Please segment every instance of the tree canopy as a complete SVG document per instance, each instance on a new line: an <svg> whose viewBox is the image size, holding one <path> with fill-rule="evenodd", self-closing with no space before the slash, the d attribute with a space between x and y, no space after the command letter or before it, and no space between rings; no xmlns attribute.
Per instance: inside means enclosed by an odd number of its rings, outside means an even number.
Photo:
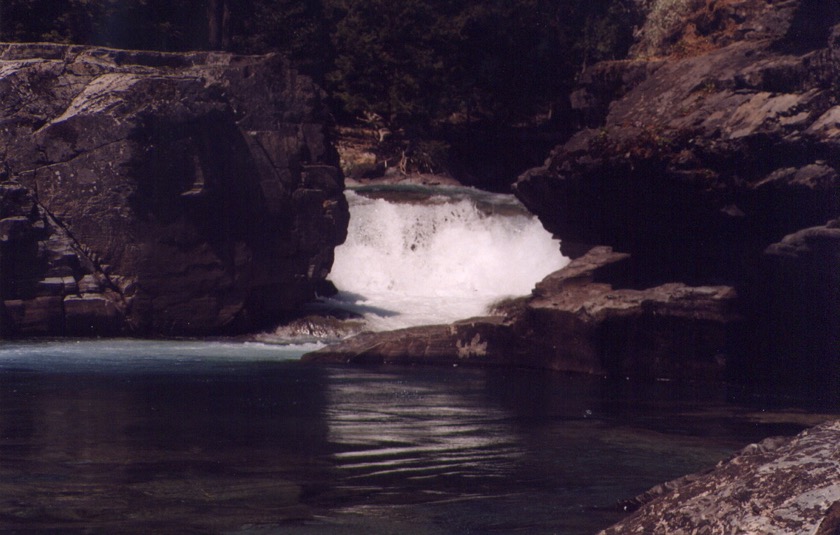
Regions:
<svg viewBox="0 0 840 535"><path fill-rule="evenodd" d="M631 0L382 0L195 0L179 2L168 0L0 0L0 41L50 41L169 51L216 48L246 53L282 52L325 85L337 116L347 119L373 114L389 127L426 126L444 121L486 121L509 125L542 114L567 94L582 66L599 60L621 57L630 45L633 23Z"/></svg>

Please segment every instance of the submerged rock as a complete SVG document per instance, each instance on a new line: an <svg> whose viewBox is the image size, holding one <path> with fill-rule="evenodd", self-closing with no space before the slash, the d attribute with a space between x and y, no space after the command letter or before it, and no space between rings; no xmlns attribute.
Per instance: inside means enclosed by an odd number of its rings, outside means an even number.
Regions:
<svg viewBox="0 0 840 535"><path fill-rule="evenodd" d="M0 186L0 335L43 334L202 334L261 327L310 299L332 265L333 248L345 238L348 216L337 155L326 138L327 114L318 88L276 55L249 57L210 52L175 54L44 44L1 44L0 53L0 168L4 182Z"/></svg>
<svg viewBox="0 0 840 535"><path fill-rule="evenodd" d="M840 421L833 421L810 429L793 438L771 438L747 447L730 459L722 462L706 473L692 475L658 486L628 503L628 507L641 507L625 520L603 531L599 535L646 534L737 533L834 535L840 531Z"/></svg>

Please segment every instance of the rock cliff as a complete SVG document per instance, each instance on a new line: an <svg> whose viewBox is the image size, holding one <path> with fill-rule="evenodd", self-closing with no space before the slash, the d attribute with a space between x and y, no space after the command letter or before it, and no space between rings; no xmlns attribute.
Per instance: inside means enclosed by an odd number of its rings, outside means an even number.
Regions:
<svg viewBox="0 0 840 535"><path fill-rule="evenodd" d="M579 257L595 245L606 245L631 256L619 285L644 289L672 281L693 285L728 285L737 293L742 329L730 331L728 369L732 376L765 392L799 388L811 398L836 398L840 365L840 240L837 219L840 215L840 93L840 8L837 3L812 0L724 0L713 2L651 2L648 20L632 59L593 66L572 101L590 126L553 151L545 165L522 175L515 186L516 195L563 241L564 251ZM680 6L679 18L662 15L669 7Z"/></svg>
<svg viewBox="0 0 840 535"><path fill-rule="evenodd" d="M0 44L0 304L0 332L4 336L48 334L95 335L116 333L158 335L219 333L257 327L308 301L331 267L333 248L345 238L348 214L337 156L326 138L327 114L318 88L276 56L245 57L221 53L167 54L47 44Z"/></svg>

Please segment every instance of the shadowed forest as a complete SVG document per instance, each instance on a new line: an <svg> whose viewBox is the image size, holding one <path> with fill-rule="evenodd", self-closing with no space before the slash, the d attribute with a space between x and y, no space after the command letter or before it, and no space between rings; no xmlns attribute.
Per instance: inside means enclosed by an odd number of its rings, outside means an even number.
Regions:
<svg viewBox="0 0 840 535"><path fill-rule="evenodd" d="M554 131L565 128L570 119L568 94L585 65L625 56L640 18L633 0L468 0L460 2L445 0L200 0L185 2L162 0L1 0L0 5L0 41L44 41L163 51L222 50L248 54L279 52L290 58L299 70L314 77L326 90L333 115L340 124L363 124L396 133L394 142L404 144L414 139L439 139L428 159L444 157L449 148L443 131L468 127L490 131L526 127Z"/></svg>

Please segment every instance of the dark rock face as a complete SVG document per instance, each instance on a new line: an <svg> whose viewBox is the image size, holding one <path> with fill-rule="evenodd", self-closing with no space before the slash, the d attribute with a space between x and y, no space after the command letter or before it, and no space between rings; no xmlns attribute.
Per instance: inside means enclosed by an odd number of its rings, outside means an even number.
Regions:
<svg viewBox="0 0 840 535"><path fill-rule="evenodd" d="M58 334L203 334L256 327L308 301L331 267L333 248L345 238L348 215L337 157L325 136L326 115L318 88L276 56L244 57L213 53L169 54L38 44L0 44L0 171L0 277L3 335Z"/></svg>
<svg viewBox="0 0 840 535"><path fill-rule="evenodd" d="M517 195L542 218L548 228L569 242L609 245L632 254L650 270L646 278L729 278L743 275L742 252L762 251L768 244L797 229L825 223L840 211L840 181L832 165L838 146L831 118L834 79L786 89L772 88L783 75L800 81L809 70L810 56L780 56L767 50L768 42L742 42L693 58L645 64L653 71L621 99L613 102L604 127L584 130L554 152L547 166L527 172L516 185ZM635 73L644 68L630 62L628 68Z"/></svg>
<svg viewBox="0 0 840 535"><path fill-rule="evenodd" d="M758 265L747 284L747 302L744 308L754 312L754 320L742 335L744 345L759 352L763 366L755 367L748 358L737 362L733 374L740 382L753 385L759 394L766 395L773 389L781 387L801 398L836 403L840 390L840 359L837 352L840 346L840 220L835 219L827 224L798 231L767 247L760 256Z"/></svg>
<svg viewBox="0 0 840 535"><path fill-rule="evenodd" d="M547 367L553 369L606 373L610 375L649 378L716 380L721 378L726 362L728 329L739 320L735 306L736 293L729 286L707 286L691 287L681 283L668 283L645 289L619 288L603 281L620 278L620 272L631 268L628 255L617 253L606 247L596 247L561 270L549 276L537 285L523 312L516 321L523 339L530 340L530 350L547 360ZM567 362L590 363L577 368L562 364Z"/></svg>
<svg viewBox="0 0 840 535"><path fill-rule="evenodd" d="M801 533L832 535L840 531L840 421L833 421L808 430L793 438L771 438L747 447L729 460L720 463L707 473L692 475L658 486L633 501L642 507L625 520L604 531L599 535L640 534L738 533L786 534Z"/></svg>
<svg viewBox="0 0 840 535"><path fill-rule="evenodd" d="M540 282L531 296L508 305L494 317L474 318L449 325L427 326L383 333L365 333L305 356L305 360L316 362L426 364L501 365L646 378L686 378L702 380L718 380L723 377L728 331L737 318L734 308L735 292L728 286L694 287L673 283L643 290L617 289L599 280L606 274L622 270L628 255L615 253L609 247L598 247Z"/></svg>
<svg viewBox="0 0 840 535"><path fill-rule="evenodd" d="M731 372L746 382L766 382L767 391L776 387L775 378L799 376L808 368L807 388L834 389L840 355L840 300L836 289L840 246L829 222L840 216L840 109L837 90L840 85L840 11L834 2L735 0L716 2L685 2L687 13L652 46L650 38L638 46L636 59L594 66L573 101L591 125L554 150L545 166L525 173L514 187L518 197L563 241L564 252L577 257L599 243L632 255L619 287L646 288L677 281L693 285L728 285L737 289L744 328L731 336Z"/></svg>

